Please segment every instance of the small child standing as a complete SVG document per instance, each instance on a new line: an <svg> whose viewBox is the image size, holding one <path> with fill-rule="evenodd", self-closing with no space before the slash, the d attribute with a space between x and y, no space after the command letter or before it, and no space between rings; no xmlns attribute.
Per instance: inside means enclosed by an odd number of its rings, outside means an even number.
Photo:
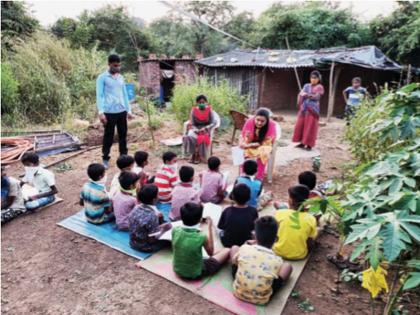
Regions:
<svg viewBox="0 0 420 315"><path fill-rule="evenodd" d="M360 77L356 77L352 79L352 85L343 90L343 96L346 103L345 112L346 119L349 120L354 116L358 108L363 100L366 96L367 92L366 88L361 86L362 81Z"/></svg>
<svg viewBox="0 0 420 315"><path fill-rule="evenodd" d="M20 181L12 177L6 175L6 169L3 164L1 167L1 224L8 222L22 214L26 212L24 201L22 194L22 190L20 185Z"/></svg>
<svg viewBox="0 0 420 315"><path fill-rule="evenodd" d="M194 169L190 166L182 166L179 172L180 184L175 187L172 192L172 205L171 210L169 214L169 218L173 221L179 220L181 218L180 211L181 207L188 202L199 203L199 191L193 187L194 173Z"/></svg>
<svg viewBox="0 0 420 315"><path fill-rule="evenodd" d="M94 224L100 224L114 220L114 215L112 211L112 206L111 201L105 187L106 180L105 169L104 165L97 163L93 163L88 166L87 173L90 179L90 181L84 184L80 196L80 205L84 206L84 210L87 221Z"/></svg>
<svg viewBox="0 0 420 315"><path fill-rule="evenodd" d="M140 185L142 186L148 182L149 180L149 175L145 172L144 168L148 165L148 158L149 156L147 152L143 151L136 151L134 155L135 165L132 170L134 172L140 177Z"/></svg>
<svg viewBox="0 0 420 315"><path fill-rule="evenodd" d="M252 160L246 160L243 165L243 169L244 175L237 178L235 184L243 184L247 185L250 189L251 194L249 200L248 205L257 209L258 207L259 197L261 194L263 187L263 185L261 181L255 178L255 174L257 173L258 166L256 161Z"/></svg>
<svg viewBox="0 0 420 315"><path fill-rule="evenodd" d="M162 157L163 163L161 167L157 172L155 178L155 183L159 190L159 202L164 203L171 203L171 194L173 189L177 183L177 174L176 176L177 168L177 155L174 153L169 151L164 153Z"/></svg>
<svg viewBox="0 0 420 315"><path fill-rule="evenodd" d="M275 218L279 225L278 233L277 235L278 239L273 246L273 251L278 255L285 259L296 260L302 259L306 257L308 253L308 248L311 247L312 240L315 240L317 233L317 223L316 219L313 215L303 211L297 212L303 202L307 200L309 196L309 189L304 185L297 185L289 188L289 205L291 209L276 211Z"/></svg>
<svg viewBox="0 0 420 315"><path fill-rule="evenodd" d="M270 216L265 216L258 219L255 223L256 245L245 244L240 247L236 246L232 247L231 252L232 272L234 279L233 288L235 297L250 303L262 305L268 303L272 295L282 287L285 281L289 278L292 271L292 266L288 263L283 263L282 258L275 255L271 249L276 239L277 235L278 226L274 218Z"/></svg>
<svg viewBox="0 0 420 315"><path fill-rule="evenodd" d="M134 208L137 202L137 198L132 195L136 195L139 181L139 177L136 173L123 171L119 177L120 191L116 193L112 200L113 208L117 226L119 230L128 230L128 217L130 213Z"/></svg>
<svg viewBox="0 0 420 315"><path fill-rule="evenodd" d="M119 190L120 190L119 179L121 172L126 171L132 171L135 162L133 157L129 155L123 155L119 156L116 162L118 169L119 167L119 172L116 173L113 178L111 183L110 190L110 195L112 199ZM134 197L136 197L135 194Z"/></svg>
<svg viewBox="0 0 420 315"><path fill-rule="evenodd" d="M323 197L323 194L319 191L315 189L317 181L317 179L316 174L310 171L306 171L301 173L298 175L298 180L299 184L307 186L310 191L309 196L309 198Z"/></svg>
<svg viewBox="0 0 420 315"><path fill-rule="evenodd" d="M164 246L165 242L159 240L159 237L165 232L171 228L171 223L159 224L161 216L155 205L158 199L158 188L152 184L145 184L140 190L137 195L137 199L139 203L131 212L128 217L130 241L130 246L135 249L144 252L154 252L160 249Z"/></svg>
<svg viewBox="0 0 420 315"><path fill-rule="evenodd" d="M27 152L22 156L21 161L25 168L25 175L23 179L23 182L27 183L35 188L39 193L33 196L30 196L28 201L26 201L25 206L27 210L34 210L36 209L54 202L55 200L55 196L58 191L55 185L55 178L54 174L50 171L40 166L39 161L39 156L35 153L31 152Z"/></svg>
<svg viewBox="0 0 420 315"><path fill-rule="evenodd" d="M217 204L221 203L224 199L226 194L226 184L222 175L219 170L221 162L218 157L213 156L208 159L208 170L201 173L200 175L201 193L200 198L203 203L210 202Z"/></svg>
<svg viewBox="0 0 420 315"><path fill-rule="evenodd" d="M215 253L214 251L213 228L213 223L210 217L206 218L208 226L208 234L207 236L200 231L199 225L202 220L203 206L195 203L187 203L181 209L181 218L184 226L175 227L172 231L173 267L174 272L180 277L188 279L196 279L215 274L228 259L230 250L225 248ZM210 258L203 259L202 250L203 246Z"/></svg>
<svg viewBox="0 0 420 315"><path fill-rule="evenodd" d="M254 207L247 205L251 194L249 187L245 184L236 184L232 190L231 197L234 201L235 205L227 208L223 211L218 224L218 228L222 230L220 234L222 244L226 247L231 247L234 245L240 246L248 240L252 239L252 232L254 229L254 223L258 216L258 212Z"/></svg>

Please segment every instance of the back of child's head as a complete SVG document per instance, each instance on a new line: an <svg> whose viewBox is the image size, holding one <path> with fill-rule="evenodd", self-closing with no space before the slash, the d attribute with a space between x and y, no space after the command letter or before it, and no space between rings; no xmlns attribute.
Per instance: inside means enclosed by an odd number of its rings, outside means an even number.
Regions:
<svg viewBox="0 0 420 315"><path fill-rule="evenodd" d="M25 152L21 158L21 161L23 165L31 165L29 164L35 165L35 166L39 164L39 157L36 153L32 152Z"/></svg>
<svg viewBox="0 0 420 315"><path fill-rule="evenodd" d="M105 173L105 168L103 164L97 163L93 163L89 165L87 169L87 173L89 177L92 181L97 181L104 177Z"/></svg>
<svg viewBox="0 0 420 315"><path fill-rule="evenodd" d="M361 84L362 82L361 78L359 77L355 77L352 79L352 83L357 83Z"/></svg>
<svg viewBox="0 0 420 315"><path fill-rule="evenodd" d="M136 153L135 151L134 158L135 162L137 165L137 166L141 167L145 166L145 164L147 161L149 156L147 152L143 151L137 151Z"/></svg>
<svg viewBox="0 0 420 315"><path fill-rule="evenodd" d="M120 170L123 170L132 166L134 163L135 162L133 157L129 155L120 155L117 160L116 162L117 166Z"/></svg>
<svg viewBox="0 0 420 315"><path fill-rule="evenodd" d="M251 196L251 191L249 187L245 184L241 183L236 185L235 185L233 189L231 194L231 198L238 204L240 205L244 205L250 200Z"/></svg>
<svg viewBox="0 0 420 315"><path fill-rule="evenodd" d="M246 175L252 176L256 174L258 166L257 167L257 162L253 160L246 160L243 165L243 170Z"/></svg>
<svg viewBox="0 0 420 315"><path fill-rule="evenodd" d="M306 171L301 173L298 175L298 180L299 184L307 186L310 189L308 190L313 190L316 186L317 179L316 174L310 171Z"/></svg>
<svg viewBox="0 0 420 315"><path fill-rule="evenodd" d="M137 200L142 203L145 204L149 204L147 205L153 204L156 199L157 199L158 193L158 188L156 185L152 184L147 184L143 186L142 186L140 190L138 191L137 196Z"/></svg>
<svg viewBox="0 0 420 315"><path fill-rule="evenodd" d="M177 154L173 152L169 151L168 151L164 153L163 152L162 159L164 164L166 164L170 163L173 159L177 157Z"/></svg>
<svg viewBox="0 0 420 315"><path fill-rule="evenodd" d="M181 214L181 218L184 225L189 226L193 226L197 224L201 221L203 213L203 207L201 204L190 202L189 202L183 205L180 210Z"/></svg>
<svg viewBox="0 0 420 315"><path fill-rule="evenodd" d="M139 175L133 172L127 171L122 171L118 179L120 185L123 189L127 190L131 189L132 186L136 184L136 182L140 179Z"/></svg>
<svg viewBox="0 0 420 315"><path fill-rule="evenodd" d="M294 202L296 207L298 207L305 201L309 198L309 194L310 194L309 188L305 185L299 185L301 184L290 187L288 190L289 198L293 200Z"/></svg>
<svg viewBox="0 0 420 315"><path fill-rule="evenodd" d="M221 162L219 158L215 156L213 156L208 159L208 166L209 170L216 171L219 169Z"/></svg>
<svg viewBox="0 0 420 315"><path fill-rule="evenodd" d="M257 243L262 246L269 248L271 248L275 241L277 237L278 225L274 217L270 216L263 216L255 221L255 231Z"/></svg>
<svg viewBox="0 0 420 315"><path fill-rule="evenodd" d="M186 183L190 182L193 180L194 174L194 168L190 166L182 166L179 171L179 175L181 182Z"/></svg>

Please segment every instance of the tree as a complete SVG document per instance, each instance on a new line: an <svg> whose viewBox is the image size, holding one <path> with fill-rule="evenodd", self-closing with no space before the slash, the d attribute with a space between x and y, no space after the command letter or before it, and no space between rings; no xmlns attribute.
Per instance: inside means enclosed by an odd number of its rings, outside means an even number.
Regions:
<svg viewBox="0 0 420 315"><path fill-rule="evenodd" d="M253 34L254 42L258 45L265 48L287 48L286 42L287 37L292 49L314 49L338 46L347 46L352 47L362 45L368 43L368 32L366 27L362 25L346 10L339 9L329 4L316 2L318 3L297 4L289 5L275 4L263 13L257 21L257 31Z"/></svg>
<svg viewBox="0 0 420 315"><path fill-rule="evenodd" d="M182 20L173 16L166 16L152 22L148 29L154 41L154 45L157 49L156 53L165 54L169 56L182 57L182 55L194 55L195 51L193 43L194 37L190 27L188 25L184 24Z"/></svg>
<svg viewBox="0 0 420 315"><path fill-rule="evenodd" d="M24 2L12 1L1 1L1 32L2 48L4 44L4 48L10 49L14 40L19 39L23 39L26 37L31 35L39 26L39 22L28 13L28 8Z"/></svg>
<svg viewBox="0 0 420 315"><path fill-rule="evenodd" d="M137 58L140 56L146 56L153 48L151 39L147 32L141 27L143 23L141 19L130 17L123 6L113 7L108 5L96 11L89 13L85 10L77 20L65 18L61 18L52 26L51 30L53 34L60 38L65 38L69 40L73 48L85 47L89 49L97 45L99 49L109 53L114 52L123 56L123 69L135 72L137 71Z"/></svg>
<svg viewBox="0 0 420 315"><path fill-rule="evenodd" d="M378 17L370 22L370 26L371 36L377 46L392 58L403 63L409 63L415 66L420 66L420 2L402 2L398 2L398 9L393 12L389 17Z"/></svg>
<svg viewBox="0 0 420 315"><path fill-rule="evenodd" d="M187 11L191 13L198 18L205 21L211 25L223 29L233 16L234 7L227 1L188 1L185 7ZM194 41L194 47L196 51L206 55L217 53L221 51L220 47L223 43L224 37L220 34L199 22L192 19L191 23L193 27L192 30L195 40Z"/></svg>
<svg viewBox="0 0 420 315"><path fill-rule="evenodd" d="M232 17L232 19L225 25L224 30L229 33L247 42L251 42L251 35L255 30L256 22L251 13L246 11L244 11Z"/></svg>

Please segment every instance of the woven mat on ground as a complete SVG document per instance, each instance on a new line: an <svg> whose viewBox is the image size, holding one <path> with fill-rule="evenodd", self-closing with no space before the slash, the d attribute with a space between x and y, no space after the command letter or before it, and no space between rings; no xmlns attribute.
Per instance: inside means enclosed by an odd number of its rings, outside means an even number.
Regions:
<svg viewBox="0 0 420 315"><path fill-rule="evenodd" d="M114 249L133 257L142 260L148 258L152 254L138 251L131 248L129 244L129 232L121 231L116 228L115 222L106 223L99 225L95 225L87 222L83 210L57 223L57 224L74 232L95 240Z"/></svg>

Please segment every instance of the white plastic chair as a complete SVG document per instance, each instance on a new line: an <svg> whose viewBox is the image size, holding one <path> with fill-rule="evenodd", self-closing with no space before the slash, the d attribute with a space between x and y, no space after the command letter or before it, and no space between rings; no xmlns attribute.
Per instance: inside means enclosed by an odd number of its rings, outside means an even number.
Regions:
<svg viewBox="0 0 420 315"><path fill-rule="evenodd" d="M268 176L268 181L271 185L273 178L273 174L275 163L277 148L280 142L282 130L280 124L276 122L276 138L273 144L273 146L271 154L266 171L266 172Z"/></svg>
<svg viewBox="0 0 420 315"><path fill-rule="evenodd" d="M216 130L217 129L220 127L221 123L221 119L219 115L216 111L213 110L214 119L215 121L215 125L210 131L210 151L208 155L207 153L208 156L212 155L213 147L213 137ZM183 123L183 134L184 136L187 135L188 131L188 125L190 124L190 120L187 121ZM188 153L186 152L185 151L185 147L183 147L183 152L185 156Z"/></svg>

